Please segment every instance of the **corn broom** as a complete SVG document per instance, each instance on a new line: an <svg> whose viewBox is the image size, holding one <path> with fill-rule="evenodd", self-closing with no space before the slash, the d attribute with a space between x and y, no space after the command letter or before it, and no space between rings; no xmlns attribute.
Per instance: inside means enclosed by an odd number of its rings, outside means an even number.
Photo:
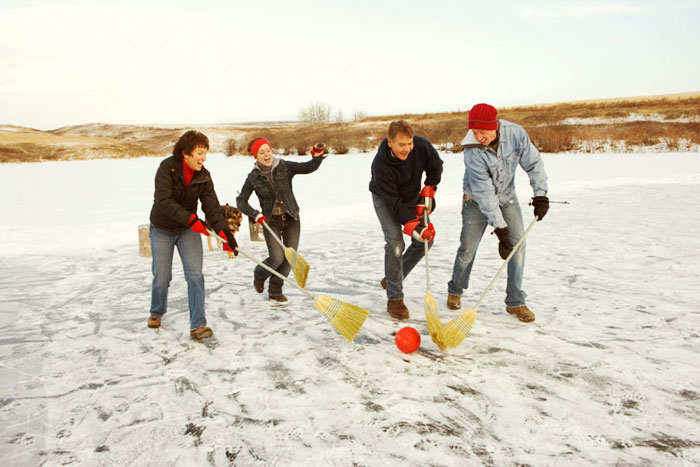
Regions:
<svg viewBox="0 0 700 467"><path fill-rule="evenodd" d="M434 297L430 291L429 260L429 246L427 241L424 242L425 254L426 278L426 293L424 297L424 308L428 330L432 340L441 350L445 350L446 347L443 332L443 327L440 320L436 302ZM428 224L427 210L424 210L424 221L426 228Z"/></svg>
<svg viewBox="0 0 700 467"><path fill-rule="evenodd" d="M462 312L455 318L446 324L443 331L444 335L444 343L447 348L453 348L458 346L467 337L476 318L477 310L488 292L494 284L496 280L507 264L524 242L525 238L537 221L537 217L535 217L506 259L503 262L473 308L470 308Z"/></svg>
<svg viewBox="0 0 700 467"><path fill-rule="evenodd" d="M293 248L285 246L281 239L277 236L273 230L268 224L267 222L263 221L263 225L284 250L285 257L286 259L292 267L296 281L301 287L305 287L306 281L308 277L309 265L303 257L296 252Z"/></svg>
<svg viewBox="0 0 700 467"><path fill-rule="evenodd" d="M341 301L337 299L327 296L315 296L305 289L294 283L284 276L267 265L258 260L250 254L238 247L236 249L238 252L281 279L289 283L313 299L315 307L331 324L339 333L349 341L352 342L361 328L369 313L367 310ZM207 229L211 234L225 242L225 240L220 238L213 230Z"/></svg>

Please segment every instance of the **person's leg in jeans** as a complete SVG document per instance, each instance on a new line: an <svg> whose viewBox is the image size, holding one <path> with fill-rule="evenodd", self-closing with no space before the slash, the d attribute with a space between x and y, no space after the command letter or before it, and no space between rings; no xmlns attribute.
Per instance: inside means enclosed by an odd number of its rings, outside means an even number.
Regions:
<svg viewBox="0 0 700 467"><path fill-rule="evenodd" d="M205 313L205 291L203 271L203 251L201 235L189 229L180 233L176 244L181 258L185 277L188 287L188 299L190 318L190 331L207 325Z"/></svg>
<svg viewBox="0 0 700 467"><path fill-rule="evenodd" d="M263 228L263 233L268 251L268 257L261 262L275 270L281 263L282 259L284 259L284 252L282 248L279 244L273 237L267 228ZM263 282L269 278L273 274L266 269L258 265L254 270L254 277L256 281ZM279 236L281 229L277 223L273 221L268 221L268 226Z"/></svg>
<svg viewBox="0 0 700 467"><path fill-rule="evenodd" d="M507 306L512 307L518 306L526 304L526 298L527 294L521 289L525 262L525 241L508 263L507 274L508 276L505 302ZM510 242L514 245L518 242L523 235L524 231L522 215L520 206L516 196L502 207L501 211L508 226Z"/></svg>
<svg viewBox="0 0 700 467"><path fill-rule="evenodd" d="M457 252L454 264L452 277L448 284L448 294L461 296L464 290L468 288L470 275L478 247L488 224L487 218L481 211L477 203L471 199L463 203L462 214L462 228L460 236L460 245Z"/></svg>
<svg viewBox="0 0 700 467"><path fill-rule="evenodd" d="M393 300L403 299L403 292L402 281L406 277L425 254L423 243L412 238L408 249L404 252L405 244L401 224L395 220L383 199L373 193L373 204L385 238L385 270L387 298ZM429 248L432 248L433 242L429 242Z"/></svg>
<svg viewBox="0 0 700 467"><path fill-rule="evenodd" d="M275 231L284 244L286 246L294 249L298 249L300 234L300 220L295 220L290 216L286 215L284 220L274 227ZM282 288L285 282L274 274L270 279L269 292L270 296L277 296L282 295ZM275 270L287 278L291 270L291 265L286 259L284 252L280 246L280 252L282 253L281 260Z"/></svg>
<svg viewBox="0 0 700 467"><path fill-rule="evenodd" d="M152 256L152 272L153 276L152 287L152 297L150 311L151 316L156 317L160 317L166 313L167 309L168 290L172 277L172 262L175 243L177 238L177 234L163 230L151 225L149 235L151 244Z"/></svg>

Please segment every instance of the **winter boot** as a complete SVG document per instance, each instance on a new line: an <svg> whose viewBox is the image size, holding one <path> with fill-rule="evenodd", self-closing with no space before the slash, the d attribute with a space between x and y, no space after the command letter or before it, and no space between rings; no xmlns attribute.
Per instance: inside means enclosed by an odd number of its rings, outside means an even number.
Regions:
<svg viewBox="0 0 700 467"><path fill-rule="evenodd" d="M448 294L447 301L447 308L450 309L455 310L459 310L461 307L461 296L452 294Z"/></svg>
<svg viewBox="0 0 700 467"><path fill-rule="evenodd" d="M534 314L529 310L527 306L523 305L513 307L507 306L506 311L511 314L514 314L520 321L525 322L531 322L535 320Z"/></svg>
<svg viewBox="0 0 700 467"><path fill-rule="evenodd" d="M264 281L259 281L254 278L254 287L257 293L262 293L264 290Z"/></svg>
<svg viewBox="0 0 700 467"><path fill-rule="evenodd" d="M387 305L387 311L390 316L397 319L409 319L409 312L402 299L397 299L395 300L388 300Z"/></svg>
<svg viewBox="0 0 700 467"><path fill-rule="evenodd" d="M190 338L193 340L199 340L211 337L213 336L213 331L208 327L200 327L196 329L191 331L190 332Z"/></svg>
<svg viewBox="0 0 700 467"><path fill-rule="evenodd" d="M148 327L151 328L159 328L161 324L161 317L159 316L155 316L151 315L148 320Z"/></svg>
<svg viewBox="0 0 700 467"><path fill-rule="evenodd" d="M281 292L277 294L269 294L269 298L270 300L274 300L278 302L287 302L288 300L288 298Z"/></svg>

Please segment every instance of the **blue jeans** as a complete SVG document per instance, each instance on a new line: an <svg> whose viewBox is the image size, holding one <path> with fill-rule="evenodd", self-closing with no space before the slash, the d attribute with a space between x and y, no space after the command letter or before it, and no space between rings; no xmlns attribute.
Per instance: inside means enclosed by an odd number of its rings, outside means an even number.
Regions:
<svg viewBox="0 0 700 467"><path fill-rule="evenodd" d="M298 250L300 235L300 219L296 220L287 214L271 216L268 225L282 241L286 246ZM283 248L272 236L266 228L263 230L269 256L262 262L282 275L287 277L292 267L286 259ZM284 281L264 268L258 265L254 270L254 277L256 281L262 282L270 278L268 293L273 296L282 294L282 288Z"/></svg>
<svg viewBox="0 0 700 467"><path fill-rule="evenodd" d="M462 210L462 227L460 239L460 243L455 260L452 277L448 284L448 293L461 296L468 287L470 275L478 246L488 224L486 216L482 213L477 203L473 200L465 199ZM524 242L508 263L507 272L507 286L505 302L507 306L516 306L525 305L526 293L521 290L525 259L525 244ZM500 208L509 230L509 238L514 246L522 236L524 231L521 210L516 196Z"/></svg>
<svg viewBox="0 0 700 467"><path fill-rule="evenodd" d="M203 270L203 249L200 234L189 229L176 233L161 229L150 225L150 237L153 261L152 266L153 277L152 288L151 315L157 317L164 315L167 310L168 289L172 278L172 264L174 249L176 245L181 259L188 288L188 299L190 318L190 331L206 325L205 308L205 294Z"/></svg>
<svg viewBox="0 0 700 467"><path fill-rule="evenodd" d="M372 193L374 207L384 235L385 243L385 251L384 260L387 298L391 300L404 299L402 281L423 257L425 253L424 243L411 238L411 243L404 253L405 244L401 224L393 216L389 207L382 198ZM433 247L433 242L429 242L429 248Z"/></svg>

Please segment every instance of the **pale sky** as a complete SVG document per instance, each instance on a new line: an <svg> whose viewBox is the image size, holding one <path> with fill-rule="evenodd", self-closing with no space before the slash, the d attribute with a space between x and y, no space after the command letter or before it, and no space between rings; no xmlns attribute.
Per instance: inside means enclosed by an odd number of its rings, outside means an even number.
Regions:
<svg viewBox="0 0 700 467"><path fill-rule="evenodd" d="M0 0L0 123L46 129L93 122L135 124L201 124L296 119L300 109L314 102L324 102L349 118L356 109L371 115L466 110L480 101L500 107L599 98L700 91L700 0L632 1L596 0L546 1L368 0L198 1L98 0L84 1Z"/></svg>

